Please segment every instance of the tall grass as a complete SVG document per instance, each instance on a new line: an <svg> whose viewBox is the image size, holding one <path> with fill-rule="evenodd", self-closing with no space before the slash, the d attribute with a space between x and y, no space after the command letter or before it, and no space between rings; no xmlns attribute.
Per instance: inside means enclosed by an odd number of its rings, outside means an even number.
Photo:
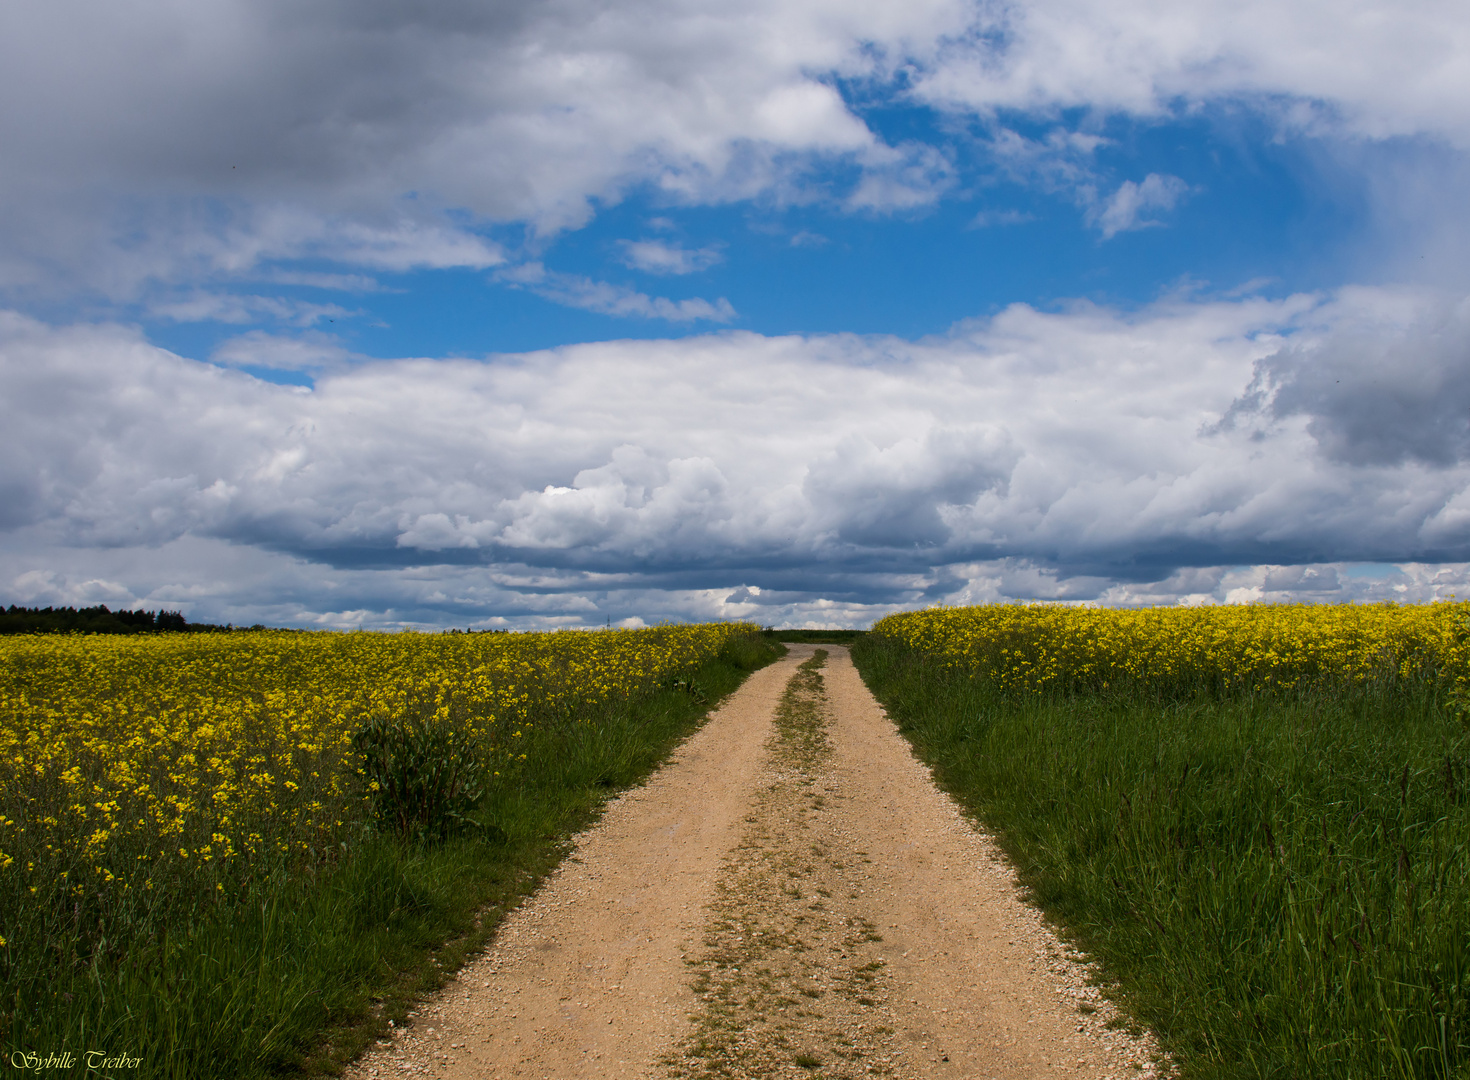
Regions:
<svg viewBox="0 0 1470 1080"><path fill-rule="evenodd" d="M1322 684L1294 693L1175 694L1007 691L878 633L857 642L852 655L866 681L943 785L997 834L1040 906L1101 963L1138 1019L1154 1027L1189 1078L1448 1078L1470 1076L1470 732L1426 679L1392 690Z"/></svg>
<svg viewBox="0 0 1470 1080"><path fill-rule="evenodd" d="M716 657L654 691L524 726L512 760L501 755L472 816L480 827L435 843L377 829L369 818L343 825L347 841L307 863L295 857L257 865L248 880L207 905L189 900L201 883L182 874L173 893L126 910L91 911L84 896L67 906L27 904L24 897L0 898L8 940L0 952L0 1045L6 1054L72 1052L83 1072L82 1053L95 1049L140 1060L128 1075L187 1080L333 1072L393 1022L402 1022L412 1003L487 941L502 917L565 853L570 835L594 819L609 796L645 777L748 672L774 659L780 649L752 634L732 637ZM161 878L153 891L167 893L174 886Z"/></svg>

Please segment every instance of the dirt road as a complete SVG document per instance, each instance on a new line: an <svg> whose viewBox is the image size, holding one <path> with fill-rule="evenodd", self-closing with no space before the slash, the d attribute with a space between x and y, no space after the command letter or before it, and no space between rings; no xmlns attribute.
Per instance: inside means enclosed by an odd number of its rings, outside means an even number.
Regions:
<svg viewBox="0 0 1470 1080"><path fill-rule="evenodd" d="M417 1012L412 1027L372 1049L348 1073L355 1078L425 1075L449 1078L691 1078L728 1077L919 1078L1142 1077L1156 1074L1152 1040L1129 1032L1087 979L1087 971L1020 899L1012 873L991 841L968 823L934 784L868 692L840 646L818 667L812 646L794 646L789 657L754 674L648 784L619 797L540 892L508 917L493 946Z"/></svg>

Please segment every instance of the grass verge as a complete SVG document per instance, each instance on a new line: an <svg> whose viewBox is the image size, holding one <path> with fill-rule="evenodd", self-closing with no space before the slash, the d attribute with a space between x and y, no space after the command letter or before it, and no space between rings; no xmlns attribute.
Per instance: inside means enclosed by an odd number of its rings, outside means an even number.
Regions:
<svg viewBox="0 0 1470 1080"><path fill-rule="evenodd" d="M1325 691L1293 697L1247 696L1168 701L1099 694L1047 698L1038 694L1002 695L886 638L870 635L856 642L851 654L868 685L944 787L996 834L1041 908L1116 981L1122 1005L1154 1029L1187 1078L1464 1078L1470 1072L1470 732L1428 692L1387 695Z"/></svg>
<svg viewBox="0 0 1470 1080"><path fill-rule="evenodd" d="M72 1053L76 1071L83 1073L88 1050L133 1062L126 1074L182 1080L216 1076L251 1077L334 1074L391 1025L404 1023L416 999L433 990L486 943L502 919L566 854L571 836L595 820L609 797L648 776L750 672L785 652L776 644L747 637L729 644L719 657L650 697L611 706L599 717L526 730L523 764L495 780L475 814L491 839L463 837L432 845L366 835L313 877L282 875L260 881L224 918L203 919L147 942L127 943L122 961L57 980L48 1002L9 1002L25 1019L26 1045L5 1048L23 1056Z"/></svg>

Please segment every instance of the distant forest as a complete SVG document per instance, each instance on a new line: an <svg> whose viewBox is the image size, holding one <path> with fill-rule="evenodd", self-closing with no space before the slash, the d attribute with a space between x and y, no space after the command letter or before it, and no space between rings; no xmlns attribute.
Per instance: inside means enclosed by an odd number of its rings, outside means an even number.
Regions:
<svg viewBox="0 0 1470 1080"><path fill-rule="evenodd" d="M233 631L235 627L203 623L188 623L180 612L131 610L110 611L105 605L80 608L65 607L25 608L12 605L6 609L0 609L0 634L76 632L94 634L130 634L172 632L216 632Z"/></svg>

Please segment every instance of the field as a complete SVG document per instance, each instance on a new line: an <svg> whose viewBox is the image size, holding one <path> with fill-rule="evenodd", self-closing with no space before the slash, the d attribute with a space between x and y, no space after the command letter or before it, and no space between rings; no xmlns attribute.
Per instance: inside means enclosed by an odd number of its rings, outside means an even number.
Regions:
<svg viewBox="0 0 1470 1080"><path fill-rule="evenodd" d="M496 920L557 858L560 843L612 792L644 776L744 673L775 655L752 626L710 625L592 633L397 635L278 632L120 637L33 635L0 640L0 1043L9 1053L86 1046L139 1058L150 1076L254 1075L342 1060L490 933Z"/></svg>
<svg viewBox="0 0 1470 1080"><path fill-rule="evenodd" d="M1422 606L1275 606L1127 611L1017 606L944 609L888 617L853 646L864 678L944 785L999 835L1039 905L1098 960L1137 1019L1154 1028L1188 1077L1464 1077L1470 1064L1470 749L1465 693L1470 671L1470 604Z"/></svg>
<svg viewBox="0 0 1470 1080"><path fill-rule="evenodd" d="M0 1044L8 1054L88 1047L142 1062L136 1076L247 1076L330 1071L368 1043L487 939L612 793L648 774L718 700L779 648L753 626L697 626L594 633L395 635L262 632L126 636L32 635L0 640ZM1470 1069L1470 604L1415 606L1273 606L1125 611L1017 606L945 609L892 616L852 640L853 662L943 785L999 836L1039 905L1098 962L1126 1011L1158 1035L1186 1077L1464 1077Z"/></svg>

